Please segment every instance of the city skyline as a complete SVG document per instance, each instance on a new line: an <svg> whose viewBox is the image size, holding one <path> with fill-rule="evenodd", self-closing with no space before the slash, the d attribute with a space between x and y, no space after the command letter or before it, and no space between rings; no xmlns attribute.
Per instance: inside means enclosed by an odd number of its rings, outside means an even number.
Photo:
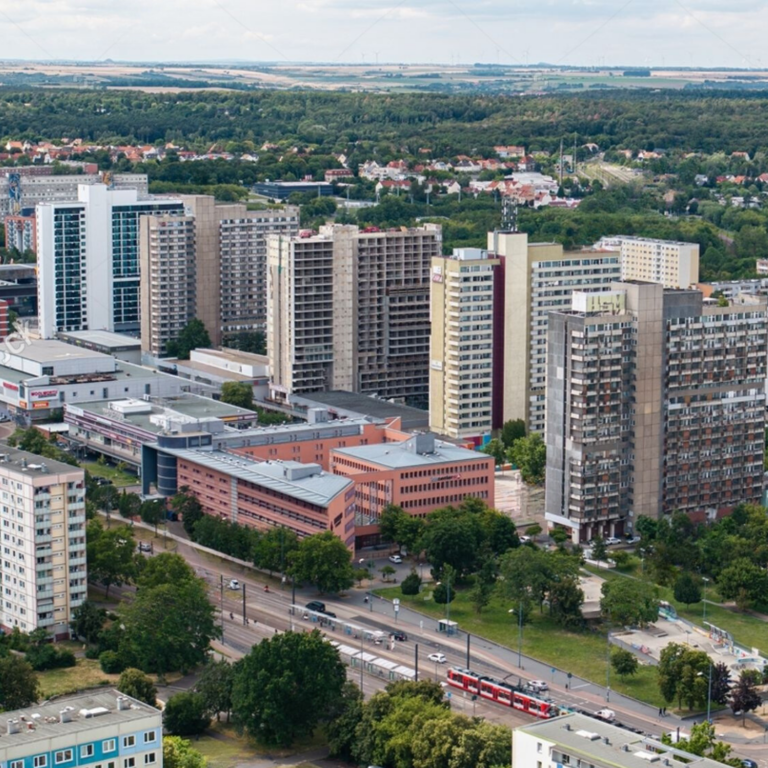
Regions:
<svg viewBox="0 0 768 768"><path fill-rule="evenodd" d="M618 6L606 0L548 0L523 8L492 0L479 0L469 6L452 0L296 0L259 7L240 0L174 0L161 6L140 0L127 7L100 0L34 0L21 6L0 10L0 27L5 33L5 59L95 61L107 59L138 62L209 61L284 63L424 63L467 64L478 62L517 65L544 63L577 66L634 66L762 68L762 32L768 29L768 8L755 0L737 0L726 7L711 0L664 3L659 0L630 0Z"/></svg>

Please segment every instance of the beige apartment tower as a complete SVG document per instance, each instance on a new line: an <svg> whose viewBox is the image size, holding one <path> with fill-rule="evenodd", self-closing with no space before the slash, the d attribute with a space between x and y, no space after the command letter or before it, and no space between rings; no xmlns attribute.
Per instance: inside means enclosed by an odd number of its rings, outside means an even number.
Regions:
<svg viewBox="0 0 768 768"><path fill-rule="evenodd" d="M295 237L270 236L268 242L268 349L277 393L298 393L335 389L367 394L426 407L429 382L429 311L430 267L432 258L441 254L441 227L429 224L419 228L382 231L375 228L362 230L352 225L326 225L317 234Z"/></svg>
<svg viewBox="0 0 768 768"><path fill-rule="evenodd" d="M141 303L141 329L142 349L157 358L168 357L168 344L176 339L187 324L196 317L196 228L194 216L163 216L141 216L139 232L141 281L140 291Z"/></svg>
<svg viewBox="0 0 768 768"><path fill-rule="evenodd" d="M433 257L431 279L431 326L429 404L431 430L456 439L469 440L479 444L491 433L493 412L494 285L498 273L499 259L489 258L488 252L480 249L456 249L451 257Z"/></svg>
<svg viewBox="0 0 768 768"><path fill-rule="evenodd" d="M501 261L504 281L503 300L503 394L502 421L523 419L529 432L545 434L546 391L547 319L549 312L570 308L573 290L588 291L603 290L620 277L619 255L615 252L603 250L564 252L562 245L555 243L529 243L527 234L518 232L493 232L488 234L488 251Z"/></svg>
<svg viewBox="0 0 768 768"><path fill-rule="evenodd" d="M621 279L660 283L666 288L676 288L687 289L699 282L699 244L623 236L611 239L619 244L621 259Z"/></svg>
<svg viewBox="0 0 768 768"><path fill-rule="evenodd" d="M298 232L299 210L295 206L250 212L245 204L217 204L211 195L180 196L187 213L195 218L197 301L197 316L207 327L213 346L220 345L223 338L239 333L266 329L266 238L268 234L294 235Z"/></svg>
<svg viewBox="0 0 768 768"><path fill-rule="evenodd" d="M73 610L82 604L87 597L85 485L84 470L1 444L0 449L0 482L5 490L0 513L4 532L3 579L4 594L0 610L0 625L6 632L16 628L25 633L43 627L59 640L68 637Z"/></svg>

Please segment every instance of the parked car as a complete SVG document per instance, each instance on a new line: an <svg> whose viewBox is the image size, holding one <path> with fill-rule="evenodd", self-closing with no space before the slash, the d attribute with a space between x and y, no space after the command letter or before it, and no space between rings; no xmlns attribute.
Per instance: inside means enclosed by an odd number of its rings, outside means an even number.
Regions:
<svg viewBox="0 0 768 768"><path fill-rule="evenodd" d="M401 556L396 554L394 554L389 556L389 561L396 564L400 564L403 562Z"/></svg>
<svg viewBox="0 0 768 768"><path fill-rule="evenodd" d="M595 713L595 717L604 721L609 722L613 721L615 718L615 713L613 710L607 709L602 709Z"/></svg>
<svg viewBox="0 0 768 768"><path fill-rule="evenodd" d="M139 542L138 547L138 551L141 552L152 552L152 544L148 542Z"/></svg>
<svg viewBox="0 0 768 768"><path fill-rule="evenodd" d="M622 542L620 538L614 537L613 536L605 539L606 546L607 545L614 545L621 544Z"/></svg>
<svg viewBox="0 0 768 768"><path fill-rule="evenodd" d="M532 680L527 683L527 689L537 692L543 692L548 690L549 688L548 684L544 681L540 680Z"/></svg>
<svg viewBox="0 0 768 768"><path fill-rule="evenodd" d="M744 758L743 760L742 758L742 764L743 768L758 768L758 763L755 761L751 759Z"/></svg>
<svg viewBox="0 0 768 768"><path fill-rule="evenodd" d="M312 601L306 604L307 609L314 612L324 613L326 608L325 604L319 601Z"/></svg>
<svg viewBox="0 0 768 768"><path fill-rule="evenodd" d="M403 631L397 630L391 633L391 637L395 640L400 641L407 641L407 635Z"/></svg>
<svg viewBox="0 0 768 768"><path fill-rule="evenodd" d="M641 541L641 537L639 536L632 536L627 538L626 543L632 545L636 544Z"/></svg>
<svg viewBox="0 0 768 768"><path fill-rule="evenodd" d="M443 653L432 653L428 655L428 660L437 663L441 664L446 663L447 659Z"/></svg>
<svg viewBox="0 0 768 768"><path fill-rule="evenodd" d="M231 579L229 582L228 588L231 590L240 590L240 584L238 580L236 579Z"/></svg>
<svg viewBox="0 0 768 768"><path fill-rule="evenodd" d="M531 537L527 535L520 535L518 540L522 543L527 543L532 541Z"/></svg>

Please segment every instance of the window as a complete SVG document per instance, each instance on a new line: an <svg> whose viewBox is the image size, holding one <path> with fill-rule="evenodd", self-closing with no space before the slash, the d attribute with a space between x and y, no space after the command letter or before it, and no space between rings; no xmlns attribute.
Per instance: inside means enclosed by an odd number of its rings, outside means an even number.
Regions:
<svg viewBox="0 0 768 768"><path fill-rule="evenodd" d="M133 735L123 737L123 748L135 746L135 736Z"/></svg>
<svg viewBox="0 0 768 768"><path fill-rule="evenodd" d="M23 768L24 764L24 760L16 760L14 761L10 761L9 766L9 768Z"/></svg>
<svg viewBox="0 0 768 768"><path fill-rule="evenodd" d="M47 765L47 755L39 755L34 757L34 761L33 762L34 768L45 768Z"/></svg>
<svg viewBox="0 0 768 768"><path fill-rule="evenodd" d="M88 744L81 747L80 754L81 758L93 757L94 753L94 747L92 744Z"/></svg>
<svg viewBox="0 0 768 768"><path fill-rule="evenodd" d="M116 739L110 739L106 740L102 743L102 749L104 753L112 752L116 750Z"/></svg>
<svg viewBox="0 0 768 768"><path fill-rule="evenodd" d="M135 766L135 758L133 757L129 757L124 759L124 768L134 768Z"/></svg>
<svg viewBox="0 0 768 768"><path fill-rule="evenodd" d="M537 741L537 745L536 750L538 754L541 754L542 752L542 743L538 742Z"/></svg>
<svg viewBox="0 0 768 768"><path fill-rule="evenodd" d="M148 753L144 755L144 763L145 765L154 764L156 761L156 755L153 751L152 753Z"/></svg>
<svg viewBox="0 0 768 768"><path fill-rule="evenodd" d="M156 733L153 729L153 731L149 731L144 733L144 743L154 742L156 739Z"/></svg>
<svg viewBox="0 0 768 768"><path fill-rule="evenodd" d="M65 749L55 753L55 763L58 764L66 762L69 762L73 760L73 749Z"/></svg>

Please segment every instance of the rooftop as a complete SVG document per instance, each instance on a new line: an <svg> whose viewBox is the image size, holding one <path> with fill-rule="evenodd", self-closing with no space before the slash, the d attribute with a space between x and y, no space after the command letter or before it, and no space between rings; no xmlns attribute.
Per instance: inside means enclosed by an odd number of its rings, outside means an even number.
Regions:
<svg viewBox="0 0 768 768"><path fill-rule="evenodd" d="M11 469L15 472L33 478L39 478L52 475L83 471L78 467L15 448L3 442L0 446L0 472L6 468Z"/></svg>
<svg viewBox="0 0 768 768"><path fill-rule="evenodd" d="M71 345L59 340L39 339L31 339L20 351L13 353L20 357L38 363L44 363L77 359L99 359L106 356L102 353Z"/></svg>
<svg viewBox="0 0 768 768"><path fill-rule="evenodd" d="M576 764L579 758L585 758L589 763L598 760L607 765L623 768L645 768L655 764L661 768L666 765L680 768L723 768L723 763L706 758L699 757L665 745L655 740L581 714L569 714L555 719L539 721L516 728L514 734L522 732L556 744L570 755L572 764Z"/></svg>
<svg viewBox="0 0 768 768"><path fill-rule="evenodd" d="M91 331L80 331L60 332L58 335L59 339L66 342L70 340L77 342L87 343L115 349L137 348L141 348L141 340L130 336L111 332L104 330L95 330Z"/></svg>
<svg viewBox="0 0 768 768"><path fill-rule="evenodd" d="M113 690L102 690L95 693L58 698L54 701L31 706L22 710L4 712L0 725L0 749L8 749L33 742L92 729L100 729L131 721L137 721L160 714L157 709ZM16 727L20 728L18 733L8 732ZM126 708L118 710L119 705Z"/></svg>
<svg viewBox="0 0 768 768"><path fill-rule="evenodd" d="M361 394L352 393L344 391L329 391L327 392L317 392L302 396L291 395L291 402L304 405L324 407L339 416L357 417L366 416L378 419L389 419L400 416L402 429L407 430L428 428L430 414L426 411Z"/></svg>
<svg viewBox="0 0 768 768"><path fill-rule="evenodd" d="M337 496L353 485L353 480L322 471L321 466L289 461L254 461L243 456L221 451L189 450L177 450L162 448L163 452L225 474L275 491L320 507L325 507Z"/></svg>
<svg viewBox="0 0 768 768"><path fill-rule="evenodd" d="M370 462L386 468L395 469L402 469L414 467L433 466L450 463L472 461L487 459L487 455L453 445L444 441L435 439L433 443L434 450L422 453L418 451L418 439L426 436L417 435L410 439L401 443L388 443L347 448L334 449L334 453Z"/></svg>

